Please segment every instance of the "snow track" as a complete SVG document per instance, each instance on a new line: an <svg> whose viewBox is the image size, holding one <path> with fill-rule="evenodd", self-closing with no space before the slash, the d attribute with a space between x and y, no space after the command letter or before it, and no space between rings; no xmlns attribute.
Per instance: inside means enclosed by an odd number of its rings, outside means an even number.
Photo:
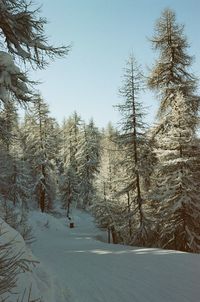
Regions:
<svg viewBox="0 0 200 302"><path fill-rule="evenodd" d="M86 213L77 210L74 218L75 224L75 228L71 229L67 227L67 221L62 218L58 219L46 214L36 213L33 215L32 220L35 224L35 231L37 234L37 239L33 244L32 248L35 255L52 276L56 284L56 290L61 289L55 295L55 302L168 302L196 302L200 301L200 288L199 284L200 276L200 257L199 255L156 249L134 248L126 246L109 244L99 241L94 238L100 237L104 234L94 226L92 217Z"/></svg>

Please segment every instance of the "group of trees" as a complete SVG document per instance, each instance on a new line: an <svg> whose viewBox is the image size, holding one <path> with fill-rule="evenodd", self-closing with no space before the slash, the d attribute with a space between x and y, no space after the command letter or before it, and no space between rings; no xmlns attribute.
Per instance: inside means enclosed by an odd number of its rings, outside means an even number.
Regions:
<svg viewBox="0 0 200 302"><path fill-rule="evenodd" d="M199 119L198 113L200 97L196 94L197 86L197 80L190 70L192 59L187 52L188 45L182 25L177 24L174 12L168 9L163 12L156 24L154 36L151 40L153 47L159 52L159 56L149 75L145 78L132 55L127 63L124 76L124 86L119 90L124 102L117 106L122 114L120 130L116 133L110 130L106 135L110 142L110 147L105 144L102 148L111 149L103 152L102 162L105 166L105 156L108 160L106 173L102 177L107 182L102 190L101 196L93 206L93 211L101 225L110 229L115 241L144 246L153 246L193 252L200 252L200 222L199 161L200 157L199 150L199 139L197 134ZM144 116L145 111L142 106L139 95L145 86L156 92L160 104L155 125L151 128L145 127ZM109 153L112 149L116 155L113 156Z"/></svg>
<svg viewBox="0 0 200 302"><path fill-rule="evenodd" d="M48 207L51 202L49 191L49 183L51 178L47 158L50 154L47 154L48 147L45 145L50 136L46 137L46 127L45 123L48 118L45 105L41 102L36 90L35 83L28 76L27 70L30 69L44 68L50 59L64 56L69 51L69 47L54 47L49 44L45 35L44 27L46 20L40 16L39 9L34 9L31 2L24 0L0 0L0 114L0 215L2 219L13 227L17 228L27 241L30 236L29 228L26 224L26 211L30 197L33 192L39 196L38 200L41 209ZM3 242L2 223L0 226L0 296L1 301L10 300L9 295L17 283L19 273L28 269L28 260L23 259L22 255L15 252L15 240L8 242ZM17 109L19 105L28 108L29 104L34 104L34 109L28 122L32 129L34 128L33 136L29 140L29 146L27 145L28 133L28 124L26 130L18 125ZM39 160L30 156L35 146L39 156ZM24 302L24 296L15 298ZM30 293L28 299L29 302L33 301ZM18 212L14 210L18 204Z"/></svg>
<svg viewBox="0 0 200 302"><path fill-rule="evenodd" d="M70 207L72 205L76 207L86 208L91 205L95 197L95 187L94 180L98 170L100 159L100 133L92 120L87 124L81 120L81 117L75 112L69 119L64 121L61 131L61 143L60 162L61 166L60 175L60 191L63 207L67 209L67 215L69 215Z"/></svg>
<svg viewBox="0 0 200 302"><path fill-rule="evenodd" d="M44 34L45 19L38 17L38 11L33 11L26 1L0 0L0 76L0 198L1 218L19 230L26 239L30 236L28 227L19 227L26 222L26 210L38 207L42 212L52 210L60 200L66 214L70 218L71 206L91 210L101 226L107 228L115 243L124 243L145 246L154 246L194 252L200 252L200 199L200 169L199 139L197 135L198 123L199 97L196 93L197 81L190 69L192 60L187 51L188 44L181 25L177 24L174 12L168 9L164 11L155 28L155 34L151 41L159 56L149 75L145 76L133 56L130 56L125 69L124 80L120 92L123 102L117 106L122 116L119 129L115 129L110 123L106 129L99 130L92 119L88 124L84 122L76 112L60 125L51 116L47 105L35 89L35 83L28 78L25 67L44 68L47 63L46 59L67 54L69 47L56 48L48 44ZM144 122L145 111L140 100L141 92L148 87L155 91L160 102L156 123L151 129ZM18 104L26 107L26 113L23 121L19 121L17 113ZM0 257L0 265L5 268L5 246ZM0 290L5 291L5 282L2 278ZM13 282L11 277L11 285L7 284L9 290L12 286ZM19 212L15 216L16 206Z"/></svg>

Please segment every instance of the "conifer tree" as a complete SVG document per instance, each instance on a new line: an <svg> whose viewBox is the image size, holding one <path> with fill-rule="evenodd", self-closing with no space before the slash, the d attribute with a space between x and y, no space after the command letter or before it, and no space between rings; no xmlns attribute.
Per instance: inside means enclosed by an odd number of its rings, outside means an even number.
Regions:
<svg viewBox="0 0 200 302"><path fill-rule="evenodd" d="M69 218L70 218L70 210L72 204L75 208L78 202L78 198L79 194L78 187L79 184L77 178L76 171L75 171L73 166L69 164L68 166L64 168L64 172L61 177L60 184L61 200L63 208L67 210L66 216Z"/></svg>
<svg viewBox="0 0 200 302"><path fill-rule="evenodd" d="M47 106L40 97L34 105L32 112L27 115L25 120L24 131L24 157L31 167L33 180L34 188L35 195L38 202L38 205L42 212L52 207L52 203L55 196L56 190L55 162L56 146L57 131L53 132L56 127L54 127L54 120L49 117L49 111Z"/></svg>
<svg viewBox="0 0 200 302"><path fill-rule="evenodd" d="M151 40L154 48L159 51L159 58L152 70L148 80L149 87L157 92L160 99L159 116L163 116L170 111L171 106L173 106L174 99L177 89L190 104L195 111L198 107L198 99L194 94L196 87L196 78L189 71L192 61L192 57L188 55L187 50L189 45L184 34L184 26L177 24L175 13L169 9L165 9L156 24L155 29L155 34Z"/></svg>
<svg viewBox="0 0 200 302"><path fill-rule="evenodd" d="M117 139L118 135L117 130L113 127L111 123L109 123L107 127L103 132L101 136L101 146L100 167L100 171L98 176L99 182L99 186L102 186L101 191L104 195L109 196L113 195L116 191L115 178L117 161L119 160L117 151L118 151Z"/></svg>
<svg viewBox="0 0 200 302"><path fill-rule="evenodd" d="M8 116L3 115L13 106L14 110L16 105L24 105L37 99L37 95L33 90L33 82L28 79L27 72L27 62L30 68L44 68L47 64L49 60L56 57L60 57L68 53L70 47L55 47L49 44L45 34L44 26L46 23L46 19L39 16L39 9L34 9L31 2L24 0L19 0L15 1L11 0L0 0L0 44L2 51L0 51L0 134L0 140L3 140L7 145L10 144L11 136L9 128L12 124L11 115L8 125Z"/></svg>
<svg viewBox="0 0 200 302"><path fill-rule="evenodd" d="M15 57L21 59L21 61L25 63L29 62L33 67L40 68L44 68L48 62L47 59L65 55L68 51L70 47L55 47L49 44L44 29L47 22L45 18L40 16L40 9L38 8L35 9L32 5L32 3L25 0L1 0L0 3L0 42L1 48L5 49Z"/></svg>
<svg viewBox="0 0 200 302"><path fill-rule="evenodd" d="M155 130L155 138L157 146L156 152L158 159L155 172L155 185L152 191L153 205L156 209L157 227L154 243L162 247L177 249L187 251L197 252L200 248L200 242L198 237L200 226L197 222L200 218L200 210L198 194L199 178L199 159L196 132L198 121L198 117L199 97L195 96L196 83L196 79L188 70L191 64L191 57L186 53L188 44L183 32L183 26L177 25L175 14L172 10L165 10L156 25L156 33L152 41L153 45L160 51L160 57L152 71L149 80L149 86L157 91L161 99L158 124Z"/></svg>
<svg viewBox="0 0 200 302"><path fill-rule="evenodd" d="M122 164L124 176L123 187L119 192L119 194L126 196L129 225L129 230L131 237L134 232L132 240L138 244L144 244L147 236L147 223L143 207L144 199L142 188L142 181L143 175L146 170L144 166L143 156L143 151L147 145L147 138L145 135L144 110L140 101L139 100L139 94L143 88L143 81L141 71L132 55L130 57L125 68L124 81L123 87L120 90L120 94L124 100L124 103L117 106L122 116L121 125L120 148L124 149L124 154Z"/></svg>
<svg viewBox="0 0 200 302"><path fill-rule="evenodd" d="M80 187L79 185L80 195L79 193L80 198L79 202L80 202L79 206L85 208L91 205L96 193L94 182L95 178L99 171L100 153L100 134L97 128L94 123L92 119L89 124L84 126L84 130L82 134L81 146L77 153L77 157L79 164L79 168L78 173L80 180Z"/></svg>
<svg viewBox="0 0 200 302"><path fill-rule="evenodd" d="M24 105L33 101L36 101L37 97L33 89L33 82L28 79L26 67L28 62L28 69L44 68L47 64L49 59L62 56L68 53L69 47L55 47L49 44L45 35L44 27L46 20L39 16L39 9L35 9L32 5L32 1L20 0L0 0L0 45L1 49L0 54L0 168L0 207L2 204L2 200L6 201L12 199L15 203L17 195L21 198L22 194L22 184L19 185L21 166L20 156L17 153L13 158L13 137L12 128L15 117L11 115L9 110L17 105ZM13 253L16 242L12 242L12 244L1 244L0 249L0 263L1 269L0 294L9 292L15 285L19 273L27 267L29 260L20 259L21 255ZM21 218L22 226L26 220L22 215ZM12 184L10 192L8 186ZM27 234L27 229L23 231ZM0 234L0 239L2 239L2 234ZM27 300L31 300L30 296Z"/></svg>
<svg viewBox="0 0 200 302"><path fill-rule="evenodd" d="M97 191L95 200L90 208L93 214L101 227L106 228L108 232L108 242L111 242L111 234L112 236L112 242L116 243L120 242L121 238L120 233L122 224L121 223L124 217L122 214L123 210L123 207L120 203L119 197L117 199L116 193L119 187L118 177L119 175L118 171L119 169L118 165L120 160L117 139L118 134L110 122L106 129L102 132L101 136L100 153L100 161L99 172L96 179L95 184Z"/></svg>
<svg viewBox="0 0 200 302"><path fill-rule="evenodd" d="M77 152L80 147L80 143L82 126L82 123L81 118L75 111L74 114L67 119L63 124L62 129L62 137L61 148L60 152L62 157L63 163L66 167L69 163L74 167L74 169L77 173L78 169Z"/></svg>
<svg viewBox="0 0 200 302"><path fill-rule="evenodd" d="M78 202L79 190L80 181L78 173L79 167L79 162L77 157L77 153L80 148L81 134L81 117L75 112L69 119L64 122L62 129L61 154L62 169L62 173L60 177L60 191L62 203L64 208L67 209L67 216L69 216L70 208L71 205L76 206Z"/></svg>

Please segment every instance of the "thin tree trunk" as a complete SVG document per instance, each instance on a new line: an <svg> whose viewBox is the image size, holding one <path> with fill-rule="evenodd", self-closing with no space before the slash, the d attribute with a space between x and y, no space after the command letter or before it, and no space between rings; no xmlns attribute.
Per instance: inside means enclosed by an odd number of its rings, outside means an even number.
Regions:
<svg viewBox="0 0 200 302"><path fill-rule="evenodd" d="M132 226L130 214L131 214L131 209L130 200L130 196L129 192L127 192L127 196L128 208L129 220L128 218L129 230L130 239L132 236Z"/></svg>
<svg viewBox="0 0 200 302"><path fill-rule="evenodd" d="M71 199L71 195L70 182L69 184L68 198L67 207L67 216L70 220L71 218L69 215L70 211Z"/></svg>
<svg viewBox="0 0 200 302"><path fill-rule="evenodd" d="M132 64L132 103L133 121L133 130L134 128L133 135L134 153L134 160L136 168L135 175L136 173L136 180L137 198L137 202L139 211L140 219L140 225L141 227L143 223L143 219L142 202L140 185L140 178L138 168L138 153L137 138L136 119L135 99L135 93L134 80L133 63Z"/></svg>

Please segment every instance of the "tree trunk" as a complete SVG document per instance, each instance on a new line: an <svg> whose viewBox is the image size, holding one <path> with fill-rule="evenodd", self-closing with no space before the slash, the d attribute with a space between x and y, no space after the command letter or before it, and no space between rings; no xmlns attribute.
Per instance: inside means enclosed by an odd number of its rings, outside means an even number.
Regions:
<svg viewBox="0 0 200 302"><path fill-rule="evenodd" d="M127 196L128 208L129 220L128 218L129 230L130 239L132 236L132 226L130 214L131 214L131 209L130 200L130 196L129 192L127 192Z"/></svg>
<svg viewBox="0 0 200 302"><path fill-rule="evenodd" d="M118 243L116 230L115 229L113 225L111 228L112 240L113 244L117 244Z"/></svg>

